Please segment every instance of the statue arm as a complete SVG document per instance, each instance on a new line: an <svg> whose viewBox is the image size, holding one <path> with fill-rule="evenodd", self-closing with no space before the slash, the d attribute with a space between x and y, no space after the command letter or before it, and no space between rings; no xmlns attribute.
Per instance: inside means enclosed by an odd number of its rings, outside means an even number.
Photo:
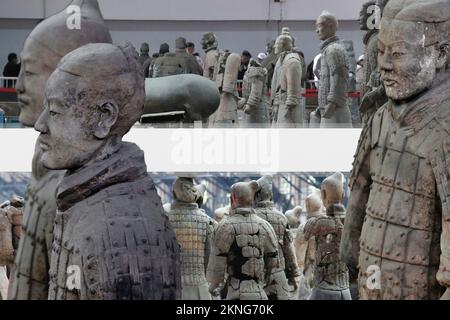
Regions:
<svg viewBox="0 0 450 320"><path fill-rule="evenodd" d="M372 125L370 123L363 129L358 146L355 157L352 173L349 184L350 188L350 195L347 207L345 222L340 245L340 257L343 262L347 264L351 272L356 272L359 256L360 248L359 241L366 212L366 207L372 182L370 174L370 167L369 158L371 146L371 140L370 133Z"/></svg>
<svg viewBox="0 0 450 320"><path fill-rule="evenodd" d="M288 62L286 73L287 89L286 88L287 94L286 105L291 108L297 107L300 103L301 89L301 84L302 70L301 63L298 59L293 59Z"/></svg>
<svg viewBox="0 0 450 320"><path fill-rule="evenodd" d="M321 236L329 234L335 232L337 227L334 219L326 216L319 217L311 218L305 223L304 231L305 239L309 240L312 237L317 236Z"/></svg>
<svg viewBox="0 0 450 320"><path fill-rule="evenodd" d="M264 259L265 265L266 275L270 275L271 274L273 269L277 267L279 262L278 251L278 244L277 237L274 230L271 225L267 222L266 230L268 235L266 241L264 249Z"/></svg>
<svg viewBox="0 0 450 320"><path fill-rule="evenodd" d="M210 219L206 230L206 240L204 252L205 262L205 270L207 270L208 265L211 252L211 249L213 241L214 228L214 224L212 219Z"/></svg>
<svg viewBox="0 0 450 320"><path fill-rule="evenodd" d="M288 279L294 278L300 275L300 270L297 261L293 243L293 236L286 222L286 231L284 235L283 244L282 248L285 260L285 272Z"/></svg>
<svg viewBox="0 0 450 320"><path fill-rule="evenodd" d="M264 83L264 79L259 76L253 76L251 80L251 88L249 97L247 100L246 104L250 109L254 109L258 107L261 101L263 91Z"/></svg>
<svg viewBox="0 0 450 320"><path fill-rule="evenodd" d="M436 178L438 193L442 207L442 220L441 249L440 263L439 270L437 274L437 281L447 289L442 299L450 299L450 155L450 138L448 133L447 133L440 146L435 153L434 158L431 163L432 163L435 177Z"/></svg>
<svg viewBox="0 0 450 320"><path fill-rule="evenodd" d="M234 229L231 224L222 223L219 224L214 232L212 245L211 252L207 269L207 279L213 288L217 288L220 284L224 282L225 278L226 271L227 265L227 259L229 252L231 246L234 240Z"/></svg>
<svg viewBox="0 0 450 320"><path fill-rule="evenodd" d="M347 66L345 49L338 47L330 50L326 55L326 62L329 67L330 71L330 91L327 98L327 101L335 104L341 107L346 105L347 99L348 75L348 68Z"/></svg>

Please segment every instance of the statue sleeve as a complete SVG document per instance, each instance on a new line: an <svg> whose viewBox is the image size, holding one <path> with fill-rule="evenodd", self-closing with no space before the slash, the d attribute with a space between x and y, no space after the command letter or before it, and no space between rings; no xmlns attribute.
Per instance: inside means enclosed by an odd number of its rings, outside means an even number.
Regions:
<svg viewBox="0 0 450 320"><path fill-rule="evenodd" d="M297 261L294 249L293 240L293 236L286 222L286 231L284 235L283 244L282 248L285 260L285 272L288 279L294 278L300 275L300 270Z"/></svg>
<svg viewBox="0 0 450 320"><path fill-rule="evenodd" d="M214 228L214 224L212 220L213 219L210 219L208 225L207 223L206 232L206 239L204 256L205 258L205 270L207 270L207 267L209 262L209 258L211 253L211 249L213 240Z"/></svg>
<svg viewBox="0 0 450 320"><path fill-rule="evenodd" d="M208 265L207 270L207 278L208 282L212 285L217 285L224 282L227 265L227 259L229 252L231 246L234 240L235 235L233 226L228 223L220 223L214 232L213 237L213 241Z"/></svg>
<svg viewBox="0 0 450 320"><path fill-rule="evenodd" d="M371 139L370 134L372 125L370 121L362 132L354 160L353 167L349 183L350 189L350 193L340 247L340 258L352 271L356 270L358 263L360 248L359 241L366 212L366 207L372 182L370 175L369 158L371 146Z"/></svg>
<svg viewBox="0 0 450 320"><path fill-rule="evenodd" d="M431 161L436 179L438 192L442 208L442 222L441 247L440 265L437 275L437 279L440 284L448 289L450 286L450 140L448 132L443 140L442 144L435 152L434 159Z"/></svg>
<svg viewBox="0 0 450 320"><path fill-rule="evenodd" d="M291 59L291 60L286 67L287 68L286 72L287 90L287 95L286 104L287 106L296 107L300 104L301 90L301 85L302 69L300 61L296 59Z"/></svg>
<svg viewBox="0 0 450 320"><path fill-rule="evenodd" d="M332 102L341 107L345 106L347 101L348 74L348 69L345 50L344 48L334 47L327 52L326 57L327 61L326 62L329 67L330 71L330 90L327 99L328 102Z"/></svg>
<svg viewBox="0 0 450 320"><path fill-rule="evenodd" d="M261 101L261 96L263 92L264 80L264 79L259 76L253 76L251 80L251 88L249 97L246 103L250 108L254 109L258 107Z"/></svg>
<svg viewBox="0 0 450 320"><path fill-rule="evenodd" d="M278 266L279 259L278 254L278 244L277 237L273 228L268 222L266 228L268 234L265 245L264 252L264 260L265 264L266 274L271 274L272 270Z"/></svg>
<svg viewBox="0 0 450 320"><path fill-rule="evenodd" d="M309 240L312 237L317 236L321 236L329 234L335 232L337 227L334 219L326 216L319 217L311 218L305 223L304 231L305 239Z"/></svg>

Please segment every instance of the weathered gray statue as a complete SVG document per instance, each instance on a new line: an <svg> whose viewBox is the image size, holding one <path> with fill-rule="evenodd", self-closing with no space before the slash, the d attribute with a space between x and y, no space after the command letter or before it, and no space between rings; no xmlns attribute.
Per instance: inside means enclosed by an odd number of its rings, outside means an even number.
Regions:
<svg viewBox="0 0 450 320"><path fill-rule="evenodd" d="M266 88L267 71L260 63L253 59L251 59L247 70L244 76L242 90L242 97L239 101L239 108L244 109L245 116L243 126L248 127L270 127L270 114L267 87Z"/></svg>
<svg viewBox="0 0 450 320"><path fill-rule="evenodd" d="M68 29L66 24L68 16L64 10L46 19L36 26L26 40L21 56L22 66L16 86L20 109L20 122L26 126L33 126L44 108L44 89L46 81L55 68L62 57L69 52L87 43L106 42L112 41L108 30L105 25L96 0L77 0L70 4L80 6L81 18L81 29ZM50 171L44 168L40 162L41 152L41 145L37 142L33 159L31 180L27 191L24 208L23 231L15 261L17 269L13 272L8 295L10 299L47 299L49 278L48 273L53 237L52 232L54 219L56 211L56 189L64 173L63 171ZM35 57L46 57L39 60Z"/></svg>
<svg viewBox="0 0 450 320"><path fill-rule="evenodd" d="M347 103L347 95L349 67L347 61L347 55L345 47L336 35L338 24L337 18L331 13L324 11L318 18L316 22L317 32L319 38L322 42L321 49L320 68L319 105L317 109L311 113L311 127L351 127L351 115Z"/></svg>
<svg viewBox="0 0 450 320"><path fill-rule="evenodd" d="M344 194L343 185L343 175L338 172L327 178L323 181L321 189L322 199L324 205L326 209L326 215L319 215L308 219L304 227L304 236L307 241L313 237L315 245L314 287L309 300L351 300L351 296L349 286L349 274L347 266L340 260L339 253L339 249L345 215L345 209L341 202Z"/></svg>
<svg viewBox="0 0 450 320"><path fill-rule="evenodd" d="M221 222L215 230L212 250L207 272L207 278L210 283L210 292L216 296L225 279L225 274L228 273L227 284L227 300L267 300L267 296L264 290L265 283L278 263L277 248L278 247L276 234L270 224L256 215L252 206L255 194L259 188L257 181L235 183L231 188L231 215Z"/></svg>
<svg viewBox="0 0 450 320"><path fill-rule="evenodd" d="M174 200L168 213L170 223L176 235L177 240L181 247L182 291L182 300L211 300L211 296L208 290L209 286L206 277L206 270L210 253L213 229L213 220L201 209L197 203L202 196L194 184L192 178L183 177L176 179L173 185L173 194Z"/></svg>
<svg viewBox="0 0 450 320"><path fill-rule="evenodd" d="M20 197L16 196L10 200L0 204L0 217L1 221L0 225L0 266L13 266L14 262L14 255L17 251L22 232L21 231L22 227L24 199Z"/></svg>
<svg viewBox="0 0 450 320"><path fill-rule="evenodd" d="M238 115L237 111L238 105L237 78L241 59L239 55L225 50L226 51L221 51L217 62L214 69L214 74L213 78L221 94L220 103L218 109L210 116L209 121L210 126L215 127L233 127L238 125Z"/></svg>
<svg viewBox="0 0 450 320"><path fill-rule="evenodd" d="M139 59L139 61L141 64L143 68L145 78L148 78L149 76L149 70L152 60L152 59L149 55L149 49L150 51L149 44L145 42L141 44Z"/></svg>
<svg viewBox="0 0 450 320"><path fill-rule="evenodd" d="M299 226L296 237L294 242L297 261L300 270L303 274L303 277L300 282L299 287L299 300L306 300L310 297L312 289L314 286L315 276L314 272L316 267L316 248L315 237L310 237L307 241L305 238L304 227L309 219L324 215L322 202L319 189L318 192L313 192L305 199L306 217L306 221Z"/></svg>
<svg viewBox="0 0 450 320"><path fill-rule="evenodd" d="M203 34L201 40L202 48L206 55L203 66L203 76L211 80L214 80L214 69L219 57L218 46L218 42L217 38L215 34L211 32L207 32Z"/></svg>
<svg viewBox="0 0 450 320"><path fill-rule="evenodd" d="M302 75L302 61L298 54L294 49L294 41L287 28L284 28L284 32L277 38L274 46L275 54L279 55L277 63L275 67L271 88L272 102L272 107L274 112L273 125L276 127L286 128L303 126L303 122L305 118L303 105L301 103L301 97L302 89L301 85Z"/></svg>
<svg viewBox="0 0 450 320"><path fill-rule="evenodd" d="M209 116L216 111L220 103L220 93L214 82L201 76L193 74L181 74L171 76L155 78L149 78L145 80L146 93L145 104L143 114L143 121L148 117L159 114L166 115L172 113L182 113L182 122L186 124L191 124L195 121L207 122Z"/></svg>
<svg viewBox="0 0 450 320"><path fill-rule="evenodd" d="M293 239L286 216L276 209L274 202L272 200L273 196L272 191L272 176L266 175L258 180L259 188L255 195L255 212L261 218L269 222L273 228L277 237L279 265L273 269L265 289L269 299L286 300L291 299L290 292L297 289L296 279L300 274L295 255L293 243Z"/></svg>
<svg viewBox="0 0 450 320"><path fill-rule="evenodd" d="M195 58L191 55L186 52L186 38L178 37L175 42L175 52L168 52L163 55L158 57L155 61L153 67L153 71L152 78L164 77L167 76L181 74L200 74L200 70L197 62Z"/></svg>
<svg viewBox="0 0 450 320"><path fill-rule="evenodd" d="M225 219L229 216L230 208L230 206L226 206L224 207L223 207L215 209L213 219L218 223Z"/></svg>
<svg viewBox="0 0 450 320"><path fill-rule="evenodd" d="M276 39L271 41L266 44L266 49L268 56L262 61L261 65L267 70L267 81L266 85L269 92L271 91L271 82L273 77L275 65L276 65L278 59L278 55L276 53L275 55L274 47Z"/></svg>
<svg viewBox="0 0 450 320"><path fill-rule="evenodd" d="M361 94L362 99L361 100L360 112L363 123L366 124L372 115L383 105L387 102L387 97L385 93L384 87L381 82L377 59L378 55L378 41L379 25L375 25L381 17L385 6L389 0L378 0L368 2L364 5L361 11L360 18L361 30L366 31L363 42L365 46L365 56L363 84ZM375 6L375 13L370 10L370 6ZM375 16L376 20L372 20Z"/></svg>
<svg viewBox="0 0 450 320"><path fill-rule="evenodd" d="M450 129L449 125L450 107L450 74L446 66L449 49L450 5L449 0L426 0L422 1L402 0L390 0L385 8L378 37L378 61L382 79L389 101L375 113L362 133L356 154L350 184L351 191L341 247L341 255L358 281L360 299L450 299L450 182L449 171Z"/></svg>
<svg viewBox="0 0 450 320"><path fill-rule="evenodd" d="M49 271L50 280L49 299L85 299L89 300L140 299L178 299L181 295L180 249L168 219L164 212L153 181L148 175L143 152L136 144L122 142L122 137L139 118L143 108L145 95L144 77L136 50L130 45L117 46L109 44L88 44L64 56L48 80L45 91L45 109L35 124L35 129L40 132L38 142L42 149L41 161L46 168L67 170L57 190L57 211L54 223L54 238Z"/></svg>

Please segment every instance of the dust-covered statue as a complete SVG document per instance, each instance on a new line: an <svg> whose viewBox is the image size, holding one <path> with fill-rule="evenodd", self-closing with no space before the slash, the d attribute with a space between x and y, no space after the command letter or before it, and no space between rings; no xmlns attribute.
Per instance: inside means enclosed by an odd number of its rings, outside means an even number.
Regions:
<svg viewBox="0 0 450 320"><path fill-rule="evenodd" d="M271 225L263 219L258 217L252 207L254 198L259 186L255 180L250 182L240 182L231 186L231 206L230 215L218 225L214 233L213 243L210 260L207 271L207 278L210 283L210 292L215 296L219 296L219 291L224 284L226 274L228 274L226 286L227 293L226 300L268 300L264 288L265 284L274 269L278 266L277 243L277 237Z"/></svg>
<svg viewBox="0 0 450 320"><path fill-rule="evenodd" d="M268 96L266 84L267 80L267 71L258 61L251 59L247 70L244 75L242 90L242 97L239 101L238 107L243 110L245 114L243 126L252 128L257 127L270 127L270 114Z"/></svg>
<svg viewBox="0 0 450 320"><path fill-rule="evenodd" d="M265 289L269 299L287 300L292 299L291 292L297 290L297 284L296 279L300 274L295 255L293 243L293 237L290 231L287 218L284 214L277 210L273 201L272 180L272 176L266 175L257 181L260 189L255 193L255 212L261 218L269 222L273 228L277 237L279 265L272 272Z"/></svg>
<svg viewBox="0 0 450 320"><path fill-rule="evenodd" d="M302 61L298 53L294 49L294 39L289 33L288 29L284 28L282 33L276 40L274 47L275 52L279 57L274 70L271 87L271 94L273 113L273 126L283 128L302 127L305 118L304 109L301 100L302 89L301 85L302 77Z"/></svg>
<svg viewBox="0 0 450 320"><path fill-rule="evenodd" d="M71 5L79 5L81 16L81 29L68 29L66 24L68 16L65 10L47 18L35 27L26 40L21 55L22 66L16 86L20 110L19 121L26 126L33 126L44 108L44 88L47 80L56 67L58 62L64 55L81 46L90 43L112 43L111 36L104 22L96 0L74 0ZM63 171L45 169L40 162L41 152L41 146L37 142L32 163L32 173L25 199L23 222L23 231L15 259L16 271L12 273L10 286L8 295L10 299L47 299L49 278L48 273L53 237L52 232L54 219L56 211L56 189L64 173ZM37 57L46 57L41 59Z"/></svg>
<svg viewBox="0 0 450 320"><path fill-rule="evenodd" d="M213 220L206 214L204 210L199 208L198 202L202 199L203 195L190 177L178 177L173 184L173 194L174 200L168 213L170 223L176 235L177 240L181 247L182 293L182 300L211 300L208 283L206 279L206 270L208 263L210 253L213 229Z"/></svg>
<svg viewBox="0 0 450 320"><path fill-rule="evenodd" d="M311 127L352 127L351 113L347 104L347 93L349 77L349 68L346 49L336 34L338 26L338 20L334 15L324 10L318 18L316 22L317 33L319 38L322 42L321 46L319 98L319 105L317 109L311 113Z"/></svg>
<svg viewBox="0 0 450 320"><path fill-rule="evenodd" d="M309 218L304 227L304 236L307 241L314 236L315 251L314 282L314 286L309 300L351 300L348 269L345 263L340 260L339 249L345 215L345 208L341 202L344 196L343 183L343 176L339 171L323 180L321 191L321 197L326 210L326 215L319 215Z"/></svg>
<svg viewBox="0 0 450 320"><path fill-rule="evenodd" d="M390 0L384 9L378 41L378 61L382 79L389 101L375 113L361 135L355 158L350 184L351 189L341 246L342 259L346 262L352 272L352 278L358 277L359 299L450 299L450 137L450 75L446 65L449 50L450 4L449 0Z"/></svg>
<svg viewBox="0 0 450 320"><path fill-rule="evenodd" d="M42 150L41 162L47 168L53 170L67 170L58 188L56 197L57 211L54 223L54 238L50 263L49 299L85 300L146 299L178 299L181 294L180 249L163 208L153 181L148 175L143 152L137 145L121 141L122 137L139 118L143 108L145 95L144 77L136 50L130 45L88 44L64 56L48 80L45 91L45 108L34 126L39 133L38 142Z"/></svg>

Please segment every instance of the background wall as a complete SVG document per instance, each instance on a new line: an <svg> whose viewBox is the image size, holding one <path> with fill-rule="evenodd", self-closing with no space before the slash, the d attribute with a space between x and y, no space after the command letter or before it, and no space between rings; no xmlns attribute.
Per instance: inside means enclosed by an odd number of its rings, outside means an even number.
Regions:
<svg viewBox="0 0 450 320"><path fill-rule="evenodd" d="M114 42L130 41L137 49L143 41L150 42L151 52L158 52L160 43L167 42L173 50L175 37L182 36L195 43L197 51L203 55L200 44L201 35L207 31L213 31L218 35L220 48L240 53L244 49L248 50L255 56L260 52L264 52L266 43L277 36L281 27L288 26L296 40L297 47L304 52L308 64L319 51L320 43L315 33L314 20L324 8L336 14L340 20L339 37L354 41L357 56L363 53L362 36L357 20L360 8L364 0L347 0L343 1L329 0L287 0L281 3L276 3L272 0L132 0L125 1L115 0L99 0L100 6L112 35ZM13 52L20 53L27 35L41 19L64 8L70 2L66 0L0 0L0 68L2 69L7 60L8 53Z"/></svg>

